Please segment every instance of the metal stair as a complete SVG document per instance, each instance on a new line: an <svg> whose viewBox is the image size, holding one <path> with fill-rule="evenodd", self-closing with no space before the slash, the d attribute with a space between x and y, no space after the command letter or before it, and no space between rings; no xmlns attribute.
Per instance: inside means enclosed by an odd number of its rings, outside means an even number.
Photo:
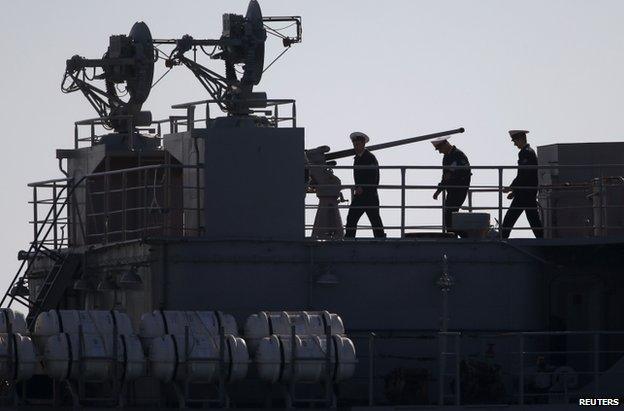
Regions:
<svg viewBox="0 0 624 411"><path fill-rule="evenodd" d="M80 256L75 254L60 255L55 261L54 259L54 264L47 274L41 287L34 300L26 318L29 329L32 329L37 316L43 311L56 307L63 297L68 285L72 282L74 276L81 264Z"/></svg>
<svg viewBox="0 0 624 411"><path fill-rule="evenodd" d="M48 212L36 233L27 251L21 251L18 255L22 261L18 270L0 302L0 307L10 307L14 300L30 309L27 317L27 322L30 329L34 326L34 322L38 314L45 310L57 307L77 271L81 265L81 258L79 254L64 252L59 249L51 249L47 247L52 230L67 206L77 186L86 178L82 177L79 181L75 182L71 179L59 180L54 181L64 181L68 184L56 192ZM25 288L31 272L39 258L47 258L53 261L53 265L46 275L43 283L36 295L32 295L33 291L32 287Z"/></svg>

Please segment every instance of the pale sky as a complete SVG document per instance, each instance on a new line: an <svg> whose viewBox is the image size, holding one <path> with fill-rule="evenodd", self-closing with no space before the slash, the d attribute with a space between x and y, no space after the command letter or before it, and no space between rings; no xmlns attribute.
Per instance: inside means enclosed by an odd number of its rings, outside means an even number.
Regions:
<svg viewBox="0 0 624 411"><path fill-rule="evenodd" d="M299 125L305 127L306 147L329 145L335 150L349 147L348 133L358 129L371 135L371 144L461 127L467 132L451 140L467 154L473 165L514 165L518 156L505 131L511 128L527 128L532 146L556 143L623 140L619 123L624 87L624 2L592 0L528 1L411 0L397 1L332 1L260 0L264 15L301 15L303 20L303 43L296 45L265 74L257 90L266 91L271 98L296 98ZM195 1L20 1L5 1L0 14L1 86L0 112L3 131L2 183L0 261L5 270L0 279L3 290L17 268L16 253L32 240L30 193L26 183L60 177L54 149L72 147L74 121L96 116L80 92L65 96L59 90L66 59L75 54L97 59L105 52L110 34L126 34L135 21L146 21L155 38L176 38L188 33L197 38L219 38L223 12L245 14L247 0ZM158 119L169 116L171 104L208 98L207 94L188 70L177 67L153 91L145 105ZM382 165L439 165L442 159L427 142L376 153ZM438 172L411 176L411 184L435 184L439 178ZM267 60L281 51L278 41L269 37ZM495 183L494 173L475 175L472 182ZM410 196L410 201L431 204L429 192ZM433 220L426 212L408 217L415 224ZM385 183L398 183L398 173L381 175ZM383 214L386 224L397 224L396 214ZM381 202L390 203L398 197L389 193ZM214 62L211 67L222 73L222 63ZM346 174L342 182L350 184L350 175ZM165 70L160 62L157 77Z"/></svg>

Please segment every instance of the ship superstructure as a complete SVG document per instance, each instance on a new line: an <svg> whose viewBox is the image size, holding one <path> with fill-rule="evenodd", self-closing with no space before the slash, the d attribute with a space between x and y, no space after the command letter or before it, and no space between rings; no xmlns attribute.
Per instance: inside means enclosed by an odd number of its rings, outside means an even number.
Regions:
<svg viewBox="0 0 624 411"><path fill-rule="evenodd" d="M112 36L106 55L97 61L75 56L68 61L63 91L83 91L100 117L75 123L74 148L57 150L66 177L33 183L33 242L18 254L23 264L2 301L4 308L20 302L29 309L24 323L5 309L5 366L12 400L26 404L134 406L304 407L381 407L403 405L459 406L481 404L504 404L562 409L581 398L610 398L622 393L624 340L624 290L619 267L624 244L624 143L562 144L539 147L540 202L546 238L503 240L495 224L503 217L503 173L514 173L516 166L471 166L472 171L496 171L497 182L470 188L468 203L457 215L453 228L435 221L425 225L410 225L408 215L415 210L444 211L414 199L436 186L410 183L410 173L439 167L381 165L379 169L398 171L400 182L380 188L394 192L399 202L379 207L399 214L388 238L342 239L341 190L351 188L338 177L353 167L337 166L334 160L354 155L351 150L333 151L328 147L306 148L304 129L297 122L297 106L293 99L272 99L252 89L260 82L264 64L264 43L272 22L292 22L296 34L281 37L286 48L302 40L300 17L263 17L257 2L252 0L245 15L225 14L220 39L155 40L144 23L135 24L128 36ZM151 87L157 45L174 47L163 59L168 67L185 66L211 95L207 100L173 105L174 114L161 121L142 109ZM209 48L206 54L225 63L225 76L185 56L188 51ZM386 143L370 149L384 149L464 132L459 128ZM131 96L123 101L115 90L123 82ZM85 69L101 68L99 77L85 78ZM20 352L34 353L20 367ZM91 85L90 80L104 80L104 90Z"/></svg>

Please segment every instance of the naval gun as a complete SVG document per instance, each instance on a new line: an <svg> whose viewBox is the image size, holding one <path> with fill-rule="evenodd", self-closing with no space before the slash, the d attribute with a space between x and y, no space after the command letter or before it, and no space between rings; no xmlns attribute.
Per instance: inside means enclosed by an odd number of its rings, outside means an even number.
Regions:
<svg viewBox="0 0 624 411"><path fill-rule="evenodd" d="M344 234L344 229L338 207L338 203L345 201L341 192L341 180L332 172L332 167L336 165L335 160L355 155L354 149L349 149L331 152L329 146L321 146L316 148L305 151L305 159L308 178L308 192L314 192L319 200L312 233L312 238L331 239L342 238ZM465 132L464 128L450 130L424 135L368 146L366 150L373 151L380 150L457 134Z"/></svg>

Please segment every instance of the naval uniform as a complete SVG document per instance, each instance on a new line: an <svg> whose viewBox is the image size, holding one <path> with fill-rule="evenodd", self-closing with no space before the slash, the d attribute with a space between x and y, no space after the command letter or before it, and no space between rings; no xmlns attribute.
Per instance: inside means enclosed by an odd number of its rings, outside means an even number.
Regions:
<svg viewBox="0 0 624 411"><path fill-rule="evenodd" d="M508 210L503 220L502 229L502 238L508 238L515 223L523 211L525 212L528 220L536 238L543 238L543 229L537 206L536 197L538 190L538 174L537 169L519 169L516 177L510 185L513 193L513 199ZM518 158L518 166L537 166L538 162L536 152L527 144L519 151Z"/></svg>
<svg viewBox="0 0 624 411"><path fill-rule="evenodd" d="M447 229L452 227L452 213L459 210L466 198L470 184L471 176L471 172L469 168L454 168L458 166L471 166L467 157L460 149L453 146L449 152L444 155L442 165L449 168L444 168L441 182L438 184L438 188L446 191L443 205L444 213L444 225Z"/></svg>
<svg viewBox="0 0 624 411"><path fill-rule="evenodd" d="M362 193L358 195L353 192L351 204L347 217L345 238L355 237L357 224L362 215L366 213L373 228L374 237L386 237L379 211L379 199L377 189L379 182L379 168L354 168L354 181L356 186L362 188ZM376 158L369 150L364 150L360 156L355 155L354 162L354 167L361 166L379 166Z"/></svg>

